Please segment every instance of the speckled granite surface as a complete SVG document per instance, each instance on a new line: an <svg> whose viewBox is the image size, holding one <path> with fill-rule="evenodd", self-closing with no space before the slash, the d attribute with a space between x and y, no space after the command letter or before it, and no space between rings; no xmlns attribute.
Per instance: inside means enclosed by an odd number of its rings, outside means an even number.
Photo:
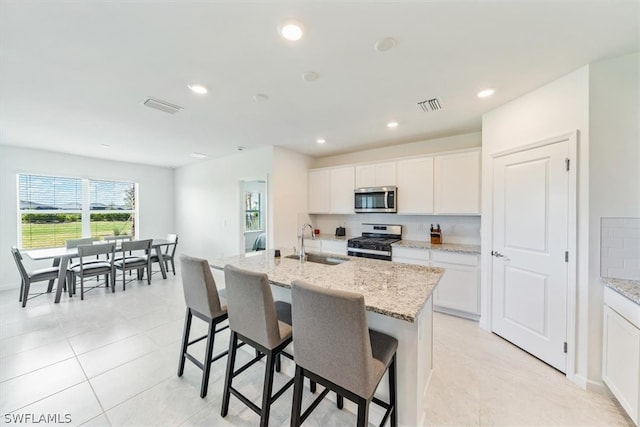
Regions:
<svg viewBox="0 0 640 427"><path fill-rule="evenodd" d="M320 233L322 234L316 235L316 239L322 240L335 241L343 241L347 242L349 239L355 237L350 235L346 236L336 236L332 234L326 234ZM305 236L305 240L309 239L307 238L309 237Z"/></svg>
<svg viewBox="0 0 640 427"><path fill-rule="evenodd" d="M211 267L222 270L227 263L241 268L267 274L272 284L288 288L293 280L300 279L321 287L357 292L364 295L367 310L413 323L421 309L433 291L445 269L427 267L354 257L336 257L350 260L338 265L326 265L308 262L301 264L298 260L284 258L293 251L282 251L282 259L273 258L273 251L263 251L250 254L210 260Z"/></svg>
<svg viewBox="0 0 640 427"><path fill-rule="evenodd" d="M473 254L480 255L480 245L456 244L445 243L436 245L425 241L402 240L391 245L397 247L403 247L434 250L450 252L454 252L468 254Z"/></svg>
<svg viewBox="0 0 640 427"><path fill-rule="evenodd" d="M622 279L610 278L604 277L606 278L601 278L602 283L606 286L614 290L638 305L640 305L640 281L636 280L630 280Z"/></svg>

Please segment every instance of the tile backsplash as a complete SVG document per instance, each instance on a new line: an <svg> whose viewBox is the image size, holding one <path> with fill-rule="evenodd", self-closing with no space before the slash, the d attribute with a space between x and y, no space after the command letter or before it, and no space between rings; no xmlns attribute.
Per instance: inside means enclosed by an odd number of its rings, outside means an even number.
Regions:
<svg viewBox="0 0 640 427"><path fill-rule="evenodd" d="M640 218L611 218L601 218L601 256L600 275L603 277L608 277L633 280L640 280Z"/></svg>

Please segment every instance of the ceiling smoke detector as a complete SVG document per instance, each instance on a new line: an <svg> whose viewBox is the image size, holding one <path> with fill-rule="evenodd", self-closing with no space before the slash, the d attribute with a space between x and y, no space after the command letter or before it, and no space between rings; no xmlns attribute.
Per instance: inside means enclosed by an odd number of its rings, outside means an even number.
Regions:
<svg viewBox="0 0 640 427"><path fill-rule="evenodd" d="M179 111L183 109L183 107L178 106L162 100L151 98L146 99L143 104L148 107L156 109L170 114L174 114Z"/></svg>
<svg viewBox="0 0 640 427"><path fill-rule="evenodd" d="M442 104L438 98L433 98L431 99L425 100L417 103L417 104L421 109L424 112L426 112L442 110L443 108Z"/></svg>

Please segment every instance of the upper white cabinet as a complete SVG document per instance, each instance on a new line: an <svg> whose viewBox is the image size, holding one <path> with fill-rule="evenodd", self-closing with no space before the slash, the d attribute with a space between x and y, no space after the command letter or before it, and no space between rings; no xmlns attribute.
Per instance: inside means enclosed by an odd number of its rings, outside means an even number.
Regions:
<svg viewBox="0 0 640 427"><path fill-rule="evenodd" d="M314 169L309 171L309 214L354 214L354 202L353 189L362 187L397 186L397 213L415 215L431 214L458 215L480 215L480 207L481 149L474 149L444 154L402 159L395 161L373 164L344 166L332 168Z"/></svg>
<svg viewBox="0 0 640 427"><path fill-rule="evenodd" d="M434 176L434 161L433 157L425 157L397 161L398 214L432 214L434 210L433 196L434 192L433 182Z"/></svg>
<svg viewBox="0 0 640 427"><path fill-rule="evenodd" d="M330 213L331 207L331 177L330 170L326 169L321 170L311 170L308 174L308 185L309 189L308 194L309 213Z"/></svg>
<svg viewBox="0 0 640 427"><path fill-rule="evenodd" d="M353 165L348 167L343 167L330 170L331 178L331 213L340 214L354 214L354 178L354 169Z"/></svg>
<svg viewBox="0 0 640 427"><path fill-rule="evenodd" d="M480 187L481 165L481 154L479 150L435 156L434 173L434 212L440 214L480 214Z"/></svg>
<svg viewBox="0 0 640 427"><path fill-rule="evenodd" d="M383 163L355 166L355 188L366 187L391 186L396 185L396 162L386 162L388 163Z"/></svg>
<svg viewBox="0 0 640 427"><path fill-rule="evenodd" d="M308 181L309 213L316 213L349 214L354 212L354 166L337 168L309 170Z"/></svg>

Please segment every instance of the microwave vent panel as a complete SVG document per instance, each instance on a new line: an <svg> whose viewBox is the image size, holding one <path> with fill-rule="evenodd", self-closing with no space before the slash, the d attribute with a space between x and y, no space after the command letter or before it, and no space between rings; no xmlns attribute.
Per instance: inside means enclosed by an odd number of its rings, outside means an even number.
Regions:
<svg viewBox="0 0 640 427"><path fill-rule="evenodd" d="M144 105L148 107L156 109L170 114L174 114L179 111L183 109L182 107L172 104L168 102L157 99L149 98L144 101Z"/></svg>
<svg viewBox="0 0 640 427"><path fill-rule="evenodd" d="M433 99L428 99L417 103L417 104L423 112L428 112L437 111L443 109L443 107L441 101L437 98L431 98Z"/></svg>

